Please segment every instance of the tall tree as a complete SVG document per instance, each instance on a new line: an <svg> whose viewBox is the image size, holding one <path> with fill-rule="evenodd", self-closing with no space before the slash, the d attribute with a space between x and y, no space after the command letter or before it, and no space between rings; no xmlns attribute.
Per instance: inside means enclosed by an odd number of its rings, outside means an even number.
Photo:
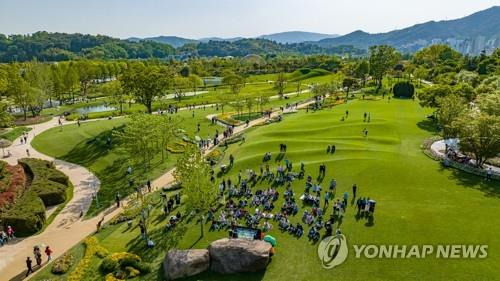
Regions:
<svg viewBox="0 0 500 281"><path fill-rule="evenodd" d="M229 86L230 88L231 93L236 95L237 94L239 93L244 85L244 80L241 76L233 74L229 74L231 75L226 76L222 79L222 83Z"/></svg>
<svg viewBox="0 0 500 281"><path fill-rule="evenodd" d="M120 81L118 80L115 80L105 83L100 86L100 91L111 98L112 99L114 103L118 104L120 109L120 114L123 114L123 105L131 98L129 94L128 96L123 89Z"/></svg>
<svg viewBox="0 0 500 281"><path fill-rule="evenodd" d="M146 107L148 113L152 113L152 105L153 101L164 93L170 82L167 69L154 65L145 65L141 63L133 63L127 68L119 78L125 91L134 95L135 99Z"/></svg>
<svg viewBox="0 0 500 281"><path fill-rule="evenodd" d="M356 85L357 81L355 78L350 77L346 77L343 79L342 86L346 92L346 102L347 100L348 99L350 90Z"/></svg>
<svg viewBox="0 0 500 281"><path fill-rule="evenodd" d="M283 98L286 85L286 77L284 73L283 72L279 72L281 73L278 73L276 80L274 84L274 87L277 91L278 96L281 98Z"/></svg>
<svg viewBox="0 0 500 281"><path fill-rule="evenodd" d="M202 86L203 84L203 80L198 76L194 74L192 74L188 77L189 83L189 84L191 88L195 95L197 92L198 88Z"/></svg>
<svg viewBox="0 0 500 281"><path fill-rule="evenodd" d="M439 108L437 114L439 122L442 128L443 137L446 139L453 138L457 137L457 128L452 124L465 114L467 109L465 100L459 96L454 94L452 94L438 99Z"/></svg>
<svg viewBox="0 0 500 281"><path fill-rule="evenodd" d="M172 141L176 139L178 129L180 124L182 120L174 117L174 118L163 115L154 115L155 122L153 125L155 126L156 130L157 137L155 138L159 140L162 158L162 162L164 162L167 156L168 158L167 147Z"/></svg>
<svg viewBox="0 0 500 281"><path fill-rule="evenodd" d="M371 46L369 49L370 56L369 61L370 72L376 81L377 83L377 92L382 86L382 81L387 72L393 68L400 59L400 55L393 47L385 45L380 45L378 46Z"/></svg>
<svg viewBox="0 0 500 281"><path fill-rule="evenodd" d="M364 59L357 63L354 73L355 73L356 78L361 79L362 83L362 87L365 87L366 81L367 78L370 72L370 66L368 61Z"/></svg>
<svg viewBox="0 0 500 281"><path fill-rule="evenodd" d="M259 106L261 114L262 113L264 112L264 106L268 104L269 104L270 100L271 99L267 96L259 96L257 99L257 103Z"/></svg>
<svg viewBox="0 0 500 281"><path fill-rule="evenodd" d="M489 115L482 113L473 112L463 116L453 123L457 131L460 142L460 150L465 153L473 154L478 167L482 167L486 160L496 156L500 151L500 116Z"/></svg>
<svg viewBox="0 0 500 281"><path fill-rule="evenodd" d="M115 132L115 136L119 138L123 144L121 148L124 152L134 164L140 164L146 173L151 168L151 162L160 149L157 141L158 132L155 118L156 116L148 114L135 114L130 117L130 121L126 125L123 131L119 131Z"/></svg>
<svg viewBox="0 0 500 281"><path fill-rule="evenodd" d="M190 82L189 78L184 77L180 76L178 76L173 79L173 89L175 98L180 102L185 95L188 90L189 85L190 87Z"/></svg>
<svg viewBox="0 0 500 281"><path fill-rule="evenodd" d="M210 179L210 173L211 169L204 158L202 154L196 146L189 146L184 154L179 157L177 161L176 168L174 172L174 176L177 182L181 183L183 195L186 195L185 205L188 213L194 212L198 216L200 224L201 237L204 237L204 216L217 200L217 189Z"/></svg>

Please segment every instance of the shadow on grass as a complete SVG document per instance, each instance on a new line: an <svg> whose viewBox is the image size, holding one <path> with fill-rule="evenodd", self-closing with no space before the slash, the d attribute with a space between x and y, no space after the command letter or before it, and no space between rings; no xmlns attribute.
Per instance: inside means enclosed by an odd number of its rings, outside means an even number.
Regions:
<svg viewBox="0 0 500 281"><path fill-rule="evenodd" d="M441 169L451 169L450 180L454 180L458 185L468 188L478 189L486 195L484 196L491 197L500 198L500 181L488 181L483 177L465 172L454 168L445 168L441 165Z"/></svg>
<svg viewBox="0 0 500 281"><path fill-rule="evenodd" d="M439 131L437 124L434 120L429 119L425 119L417 123L417 126L421 129L430 132L434 134L437 134Z"/></svg>
<svg viewBox="0 0 500 281"><path fill-rule="evenodd" d="M265 274L265 271L261 271L252 273L246 273L234 274L226 275L213 272L209 270L197 275L181 280L188 281L197 281L201 280L206 281L218 281L222 280L241 281L255 281L262 280Z"/></svg>
<svg viewBox="0 0 500 281"><path fill-rule="evenodd" d="M148 248L145 241L138 233L137 237L132 240L128 243L128 252L139 253L143 260L147 262L153 262L158 259L159 256L167 252L171 249L175 248L182 239L187 229L187 225L182 222L167 232L165 232L163 227L157 228L149 232L149 238L155 242L155 246L152 248Z"/></svg>

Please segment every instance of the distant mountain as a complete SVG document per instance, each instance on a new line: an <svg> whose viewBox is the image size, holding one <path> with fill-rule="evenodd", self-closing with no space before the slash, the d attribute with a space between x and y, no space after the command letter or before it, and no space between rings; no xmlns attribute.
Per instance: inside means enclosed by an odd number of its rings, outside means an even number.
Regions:
<svg viewBox="0 0 500 281"><path fill-rule="evenodd" d="M406 28L385 33L371 34L359 30L346 35L335 38L322 39L316 43L323 47L327 47L343 45L351 45L355 47L365 49L372 45L377 45L384 44L391 45L402 51L409 52L414 52L421 48L434 44L446 44L463 53L470 54L477 54L484 50L488 52L492 52L496 48L500 47L500 7L496 6L459 19L444 21L432 21L416 25Z"/></svg>
<svg viewBox="0 0 500 281"><path fill-rule="evenodd" d="M288 43L299 43L313 41L318 41L329 38L334 38L340 36L333 34L325 34L309 32L297 31L291 31L287 32L276 33L267 35L260 36L257 38L265 39L285 44Z"/></svg>
<svg viewBox="0 0 500 281"><path fill-rule="evenodd" d="M138 42L142 40L149 41L154 41L152 42L167 44L175 48L181 47L187 44L193 43L197 43L198 41L193 39L189 39L175 36L158 36L156 37L141 38L133 37L129 38L126 40L133 42Z"/></svg>
<svg viewBox="0 0 500 281"><path fill-rule="evenodd" d="M208 37L204 38L201 38L197 40L200 42L206 43L210 41L222 41L233 42L244 39L243 37L224 38L219 37Z"/></svg>

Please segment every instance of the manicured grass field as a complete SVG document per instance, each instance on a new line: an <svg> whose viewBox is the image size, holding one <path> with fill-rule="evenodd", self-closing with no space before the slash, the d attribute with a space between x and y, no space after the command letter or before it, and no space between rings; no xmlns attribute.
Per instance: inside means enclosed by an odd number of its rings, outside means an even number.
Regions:
<svg viewBox="0 0 500 281"><path fill-rule="evenodd" d="M301 161L305 163L306 173L317 178L319 164L327 164L326 175L320 186L326 190L331 177L338 181L336 200L345 191L349 191L351 203L351 187L355 182L358 186L358 196L374 198L377 202L373 223L356 217L355 206L350 204L340 227L347 238L350 253L348 259L341 265L331 270L322 269L317 254L317 246L308 241L306 235L299 239L279 231L277 223L273 222L274 229L270 233L278 239L277 251L267 270L259 273L224 276L211 273L205 273L188 280L388 280L497 280L499 275L500 225L499 213L500 209L500 189L498 182L488 183L481 178L450 169L443 169L440 164L426 157L419 148L423 140L435 133L433 124L425 119L431 110L423 109L414 101L393 99L390 103L386 101L355 101L322 111L287 115L282 122L252 129L246 135L245 143L231 145L225 153L225 163L230 153L235 156L235 165L225 177L237 182L237 172L249 168L259 171L264 153L270 151L273 155L270 165L275 172L280 143L286 143L289 149L283 157L293 162L296 172ZM152 264L157 271L143 277L139 280L161 280L161 262L169 247L188 248L205 248L212 240L227 236L227 231L209 232L199 240L199 227L191 222L186 225L180 225L171 233L162 232L166 222L158 203L153 210L150 233L157 246L149 251L140 238L136 220L130 229L125 223L108 227L96 236L101 244L112 252L127 251L135 252ZM427 245L452 244L489 244L488 257L482 260L450 259L378 259L354 258L353 244ZM92 276L86 276L85 280L100 280L104 278L98 274L99 259L93 258L91 265ZM305 179L293 181L296 201L304 191ZM299 214L291 220L298 223L304 209L311 209L299 203ZM259 181L252 190L269 188L270 183ZM326 147L335 143L337 150L334 155L326 154ZM371 112L371 123L363 122L363 112ZM281 206L284 187L277 187L281 194L276 204L277 209ZM348 109L349 117L344 121L339 121ZM361 133L365 127L369 132L366 138ZM48 277L46 268L43 274L44 279ZM329 207L327 216L332 212Z"/></svg>
<svg viewBox="0 0 500 281"><path fill-rule="evenodd" d="M83 122L80 128L76 124L64 126L62 132L59 127L51 129L35 137L32 143L33 147L44 154L85 166L95 174L101 181L101 187L98 194L99 207L94 200L88 215L94 215L111 204L117 191L123 196L134 191L135 187L129 188L128 179L124 176L127 168L131 164L119 149L119 145L112 145L110 150L106 144L107 137L112 137L112 129L126 124L127 117L93 122ZM205 110L201 109L195 110L195 118L192 117L192 111L179 111L178 115L183 120L181 125L188 135L192 136L196 135L197 124L200 123L200 131L197 135L206 138L209 134L212 138L217 128L221 131L221 127L212 124L205 116L216 111L210 108ZM148 179L154 179L172 168L176 160L177 155L171 155L162 164L161 153L152 161L154 168L145 175L140 167L134 167L134 178L136 182L144 182Z"/></svg>

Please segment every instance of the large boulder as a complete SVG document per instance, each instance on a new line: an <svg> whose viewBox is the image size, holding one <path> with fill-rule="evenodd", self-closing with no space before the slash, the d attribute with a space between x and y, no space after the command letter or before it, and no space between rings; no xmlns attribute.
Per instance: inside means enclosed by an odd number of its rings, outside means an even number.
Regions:
<svg viewBox="0 0 500 281"><path fill-rule="evenodd" d="M192 276L200 273L208 269L210 264L210 259L208 250L204 249L181 250L173 249L168 252L165 258L163 265L165 278L168 280L172 280Z"/></svg>
<svg viewBox="0 0 500 281"><path fill-rule="evenodd" d="M252 272L259 271L265 269L269 261L269 254L271 247L269 243L259 240L237 239L229 239L225 238L212 242L208 249L210 254L211 266L211 270L217 272L227 274L231 273Z"/></svg>

